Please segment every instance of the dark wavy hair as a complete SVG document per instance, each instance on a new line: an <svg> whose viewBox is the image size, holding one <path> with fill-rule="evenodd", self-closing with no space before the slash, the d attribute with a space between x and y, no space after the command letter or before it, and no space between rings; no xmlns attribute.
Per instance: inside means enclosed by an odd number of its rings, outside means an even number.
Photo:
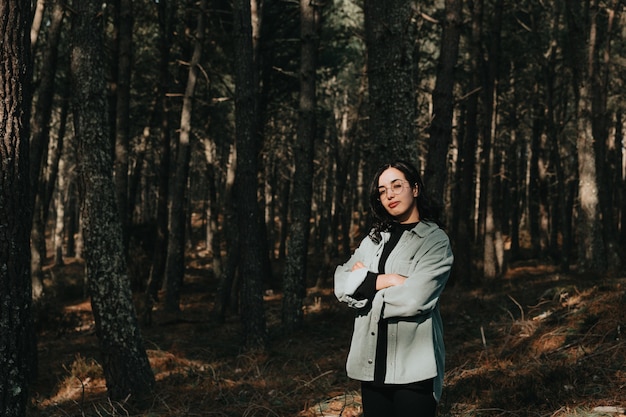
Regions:
<svg viewBox="0 0 626 417"><path fill-rule="evenodd" d="M390 168L394 168L403 172L411 187L418 186L418 195L416 198L417 206L419 213L420 221L431 221L440 225L439 214L439 210L429 201L423 181L418 171L414 165L407 161L401 160L397 160L390 163L387 163L379 167L371 183L369 200L373 225L369 235L372 240L377 243L381 241L381 233L389 230L396 221L386 210L380 200L380 195L378 185L378 181L381 174L386 170Z"/></svg>

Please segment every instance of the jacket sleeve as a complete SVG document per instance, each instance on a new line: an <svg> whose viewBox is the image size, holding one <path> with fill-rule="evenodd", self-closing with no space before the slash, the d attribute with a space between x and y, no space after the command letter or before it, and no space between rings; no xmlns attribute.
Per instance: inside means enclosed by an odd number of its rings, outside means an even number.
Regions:
<svg viewBox="0 0 626 417"><path fill-rule="evenodd" d="M369 268L363 268L352 271L352 267L358 262L362 262L367 266L372 257L374 249L374 244L369 237L366 237L346 263L337 266L334 276L334 291L335 295L340 302L346 303L353 308L364 308L369 302L368 298L360 299L354 295L358 288L363 284L367 277L369 272Z"/></svg>
<svg viewBox="0 0 626 417"><path fill-rule="evenodd" d="M439 301L439 297L445 286L449 276L453 261L453 256L449 240L445 232L439 230L428 237L427 246L421 248L410 266L409 273L406 281L402 285L387 288L381 291L384 303L383 318L398 317L412 317L431 313Z"/></svg>

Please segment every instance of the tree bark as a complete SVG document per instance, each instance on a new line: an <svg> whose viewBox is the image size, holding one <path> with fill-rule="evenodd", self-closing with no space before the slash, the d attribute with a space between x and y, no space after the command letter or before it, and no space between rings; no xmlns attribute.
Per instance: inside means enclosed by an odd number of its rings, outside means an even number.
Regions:
<svg viewBox="0 0 626 417"><path fill-rule="evenodd" d="M612 194L613 186L610 169L611 165L608 155L607 143L609 139L609 132L610 116L608 108L608 102L611 60L611 44L614 36L615 12L617 5L614 0L601 12L599 3L594 1L591 15L594 38L589 40L595 42L593 61L593 72L594 76L590 78L591 84L591 107L593 142L596 159L599 208L601 212L602 229L607 263L607 271L613 274L620 274L622 264L618 240L617 225ZM606 21L602 20L601 15L606 15Z"/></svg>
<svg viewBox="0 0 626 417"><path fill-rule="evenodd" d="M31 377L36 374L36 364L37 352L31 313L30 249L29 242L31 227L31 203L28 158L29 124L31 90L29 26L31 16L30 1L8 0L0 2L0 58L4 68L0 72L0 415L6 417L22 417L26 415Z"/></svg>
<svg viewBox="0 0 626 417"><path fill-rule="evenodd" d="M533 111L533 119L531 132L530 145L529 171L528 186L528 193L530 197L528 200L528 209L529 213L528 217L531 251L533 257L537 257L544 253L545 245L545 240L542 235L542 201L541 196L542 182L543 178L540 174L540 166L545 166L545 162L542 157L541 148L541 140L543 133L542 119L543 107L539 102L538 98L534 100Z"/></svg>
<svg viewBox="0 0 626 417"><path fill-rule="evenodd" d="M482 40L482 21L483 15L482 6L482 0L477 0L473 2L471 25L470 48L470 65L472 76L469 92L464 104L465 123L460 124L465 127L463 131L459 133L459 152L457 185L455 191L456 201L453 219L453 244L459 249L455 253L455 266L452 271L452 281L465 285L472 283L475 275L474 252L475 236L474 219L472 215L476 193L474 178L477 174L477 168L476 152L478 144L478 116L479 94L482 84L482 77L484 64L481 44Z"/></svg>
<svg viewBox="0 0 626 417"><path fill-rule="evenodd" d="M133 13L131 0L118 0L116 11L116 22L118 30L117 43L117 67L113 70L117 72L115 92L116 107L115 116L115 151L114 174L118 208L122 225L125 253L127 253L132 210L129 203L129 159L130 137L130 102L132 47Z"/></svg>
<svg viewBox="0 0 626 417"><path fill-rule="evenodd" d="M499 236L501 232L501 213L493 207L497 204L495 180L495 145L497 122L497 70L500 59L501 27L503 4L503 0L498 0L494 6L494 16L491 26L489 44L487 72L484 88L483 138L482 146L483 158L483 166L481 182L481 208L484 240L483 245L483 274L485 278L492 279L503 273L504 267L501 260L497 255L501 250L502 241Z"/></svg>
<svg viewBox="0 0 626 417"><path fill-rule="evenodd" d="M301 48L299 114L296 143L293 151L295 159L294 187L290 201L291 205L291 219L286 264L283 282L283 300L282 323L287 332L292 332L302 325L304 315L303 302L306 295L307 274L306 270L310 229L313 173L313 154L316 130L316 85L317 51L319 40L319 12L316 5L309 0L300 0Z"/></svg>
<svg viewBox="0 0 626 417"><path fill-rule="evenodd" d="M237 268L237 263L240 259L239 254L239 233L238 229L236 208L233 203L233 193L237 164L236 146L232 145L228 157L228 162L226 166L226 177L224 183L224 190L222 194L222 205L221 209L224 214L223 226L222 226L224 238L225 252L225 259L221 260L220 268L215 270L219 272L219 283L217 289L217 294L213 312L218 322L222 323L225 321L228 308L234 306L235 311L237 307L234 299Z"/></svg>
<svg viewBox="0 0 626 417"><path fill-rule="evenodd" d="M130 394L132 402L145 400L152 390L155 382L142 340L131 294L124 251L121 224L115 198L112 157L108 130L105 82L103 70L103 23L99 1L81 0L74 2L75 12L72 33L73 45L71 57L74 127L78 143L79 169L81 177L84 247L89 292L102 356L102 365L109 395L113 400L125 400Z"/></svg>
<svg viewBox="0 0 626 417"><path fill-rule="evenodd" d="M566 7L570 44L570 58L573 74L572 80L575 95L577 138L576 144L578 160L578 183L579 205L577 225L578 241L578 266L581 271L598 272L606 272L607 260L606 252L604 246L597 177L596 154L592 122L593 81L596 74L596 26L595 16L591 16L587 25L586 18L590 11L588 1L584 0L581 5L574 2L566 2ZM594 9L597 8L597 0L591 0Z"/></svg>
<svg viewBox="0 0 626 417"><path fill-rule="evenodd" d="M415 13L413 1L401 0L365 0L364 9L370 107L370 140L362 150L366 164L365 177L368 181L380 164L396 158L412 159L409 155L417 154L415 117L416 95L414 84L414 52L416 40L414 18Z"/></svg>
<svg viewBox="0 0 626 417"><path fill-rule="evenodd" d="M229 154L225 177L223 194L221 204L221 210L224 214L223 227L223 234L225 237L225 259L221 261L220 268L216 268L216 274L219 270L219 280L217 294L213 312L218 322L224 322L228 308L233 306L237 308L234 297L236 293L235 289L237 266L240 254L239 237L236 208L232 199L236 172L236 147L232 144Z"/></svg>
<svg viewBox="0 0 626 417"><path fill-rule="evenodd" d="M235 0L233 4L234 24L233 30L235 71L235 121L237 156L237 168L235 184L235 193L239 225L239 245L240 249L239 272L242 284L241 309L241 317L243 328L243 345L248 350L264 350L268 341L263 301L263 285L265 259L268 255L264 244L258 241L266 236L263 230L263 215L258 203L258 184L260 137L256 133L258 112L257 97L258 74L254 60L252 35L251 8L249 0Z"/></svg>
<svg viewBox="0 0 626 417"><path fill-rule="evenodd" d="M452 139L452 121L455 102L453 92L455 76L455 70L458 54L462 18L461 14L462 6L462 0L445 0L445 19L442 24L443 25L439 60L436 74L437 78L432 98L433 108L429 133L427 161L424 176L428 193L436 207L443 208L446 182L448 169L447 164L448 149Z"/></svg>

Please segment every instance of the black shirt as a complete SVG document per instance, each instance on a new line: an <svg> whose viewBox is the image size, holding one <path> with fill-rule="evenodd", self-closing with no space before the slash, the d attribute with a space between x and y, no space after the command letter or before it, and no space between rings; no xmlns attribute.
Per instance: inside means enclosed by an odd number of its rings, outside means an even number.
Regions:
<svg viewBox="0 0 626 417"><path fill-rule="evenodd" d="M379 273L369 271L364 281L357 289L354 295L356 299L369 299L370 304L376 294L376 282L378 275L386 273L385 266L387 260L391 252L396 246L404 232L410 230L416 226L417 222L405 224L393 223L389 231L391 236L388 241L384 244L383 251L380 258L378 267ZM378 329L374 378L374 384L384 384L386 369L387 348L388 326L388 319L381 319L378 325Z"/></svg>

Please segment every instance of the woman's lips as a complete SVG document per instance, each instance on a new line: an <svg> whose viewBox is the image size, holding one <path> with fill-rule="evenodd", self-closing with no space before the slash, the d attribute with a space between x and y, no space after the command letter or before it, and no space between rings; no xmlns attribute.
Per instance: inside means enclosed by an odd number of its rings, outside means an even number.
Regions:
<svg viewBox="0 0 626 417"><path fill-rule="evenodd" d="M399 203L398 201L393 201L395 202L392 202L387 206L392 209L396 207Z"/></svg>

